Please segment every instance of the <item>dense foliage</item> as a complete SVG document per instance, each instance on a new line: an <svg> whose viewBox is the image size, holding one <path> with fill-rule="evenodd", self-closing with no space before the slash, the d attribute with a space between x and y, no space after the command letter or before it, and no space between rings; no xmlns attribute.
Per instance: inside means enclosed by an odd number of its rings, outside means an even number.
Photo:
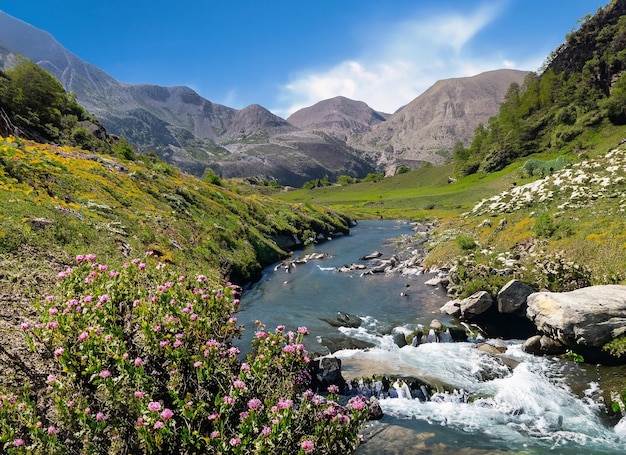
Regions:
<svg viewBox="0 0 626 455"><path fill-rule="evenodd" d="M311 453L326 454L347 453L356 447L357 433L368 412L364 399L357 397L341 407L332 396L324 397L306 389L310 381L307 355L302 341L308 330L302 326L293 332L279 326L272 334L259 322L256 329L252 352L241 362L238 348L231 343L241 331L233 314L239 305L237 288L231 285L211 290L206 276L189 277L175 273L149 252L115 269L96 261L95 255L78 255L76 265L58 274L62 284L56 293L43 297L34 320L21 323L29 345L38 354L56 359L43 371L31 371L22 391L10 390L0 396L0 445L6 453L65 454L110 454Z"/></svg>
<svg viewBox="0 0 626 455"><path fill-rule="evenodd" d="M461 176L478 172L492 172L502 169L517 159L540 151L567 152L583 150L585 134L607 123L618 125L626 124L626 76L624 72L626 65L626 4L622 1L615 1L592 17L587 17L578 30L568 35L567 42L553 53L548 60L542 74L530 73L522 86L514 84L510 87L501 105L499 114L476 128L473 141L469 148L454 147L455 174Z"/></svg>
<svg viewBox="0 0 626 455"><path fill-rule="evenodd" d="M80 147L84 149L104 153L111 153L120 149L120 153L129 153L130 147L123 141L117 142L108 137L104 130L85 109L77 103L73 95L67 93L59 81L52 75L29 60L20 59L16 66L5 71L0 71L0 135L13 134L43 142L47 142Z"/></svg>

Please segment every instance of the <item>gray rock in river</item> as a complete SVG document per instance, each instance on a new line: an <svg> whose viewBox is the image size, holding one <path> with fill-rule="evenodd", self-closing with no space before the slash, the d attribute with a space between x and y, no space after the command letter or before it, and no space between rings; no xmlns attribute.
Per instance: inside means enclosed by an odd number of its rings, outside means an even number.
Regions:
<svg viewBox="0 0 626 455"><path fill-rule="evenodd" d="M575 347L587 347L600 348L613 339L622 335L626 334L626 285L603 285L583 288L568 292L559 293L551 292L539 292L531 294L527 300L527 316L536 326L539 332L568 346Z"/></svg>
<svg viewBox="0 0 626 455"><path fill-rule="evenodd" d="M319 318L333 326L338 327L342 327L357 328L361 326L362 320L356 315L340 311L338 311L335 319L325 318Z"/></svg>

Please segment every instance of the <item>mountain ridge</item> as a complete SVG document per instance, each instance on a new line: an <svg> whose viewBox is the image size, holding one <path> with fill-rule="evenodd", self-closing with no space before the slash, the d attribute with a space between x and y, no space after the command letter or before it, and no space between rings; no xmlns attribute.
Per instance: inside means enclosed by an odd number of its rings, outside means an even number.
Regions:
<svg viewBox="0 0 626 455"><path fill-rule="evenodd" d="M247 177L268 178L286 185L299 186L309 180L329 176L332 180L345 173L359 179L371 172L393 173L399 163L416 167L427 161L437 164L443 159L439 153L418 153L411 156L411 151L419 149L419 144L408 143L402 137L405 131L392 132L393 140L371 131L399 115L406 115L406 110L414 101L402 107L393 115L378 113L362 102L339 97L317 103L323 106L341 107L335 112L328 109L318 114L326 117L325 121L306 118L315 106L291 115L292 123L275 115L263 107L254 104L241 109L235 109L207 100L187 86L164 87L150 84L132 84L122 83L68 51L49 34L0 11L0 43L8 52L0 52L0 67L8 67L18 54L30 59L56 76L67 90L74 93L78 102L96 117L111 134L125 137L141 152L151 151L188 173L202 176L208 167L226 177ZM462 131L472 131L476 125L470 125ZM491 116L497 113L495 102Z"/></svg>

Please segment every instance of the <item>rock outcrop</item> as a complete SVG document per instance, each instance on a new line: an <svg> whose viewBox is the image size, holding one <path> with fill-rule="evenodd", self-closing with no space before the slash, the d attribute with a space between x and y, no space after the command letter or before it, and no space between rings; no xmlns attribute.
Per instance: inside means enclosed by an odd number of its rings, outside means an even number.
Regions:
<svg viewBox="0 0 626 455"><path fill-rule="evenodd" d="M551 292L540 292L531 294L527 300L528 305L527 316L534 323L541 334L558 341L564 345L576 349L583 349L591 353L597 349L601 349L605 344L615 338L626 334L626 286L620 285L603 285L583 288L568 292L559 293Z"/></svg>

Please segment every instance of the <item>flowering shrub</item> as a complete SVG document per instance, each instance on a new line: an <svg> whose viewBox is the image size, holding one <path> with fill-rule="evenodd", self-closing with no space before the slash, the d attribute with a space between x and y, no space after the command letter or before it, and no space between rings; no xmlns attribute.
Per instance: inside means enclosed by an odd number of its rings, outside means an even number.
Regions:
<svg viewBox="0 0 626 455"><path fill-rule="evenodd" d="M234 314L239 304L237 288L229 284L218 290L209 290L207 278L199 275L195 280L175 275L148 253L144 259L135 259L117 271L97 262L94 255L78 255L76 266L59 274L59 292L42 300L39 309L40 320L21 324L31 349L52 359L52 371L33 373L32 384L18 391L7 391L0 396L0 445L7 453L155 453L235 453L307 453L323 454L352 452L357 444L357 432L369 413L364 398L353 398L344 406L339 405L333 389L325 398L307 389L310 379L307 369L308 360L303 341L308 329L301 327L294 332L280 326L271 333L258 321L252 351L243 362L231 341L241 333Z"/></svg>

